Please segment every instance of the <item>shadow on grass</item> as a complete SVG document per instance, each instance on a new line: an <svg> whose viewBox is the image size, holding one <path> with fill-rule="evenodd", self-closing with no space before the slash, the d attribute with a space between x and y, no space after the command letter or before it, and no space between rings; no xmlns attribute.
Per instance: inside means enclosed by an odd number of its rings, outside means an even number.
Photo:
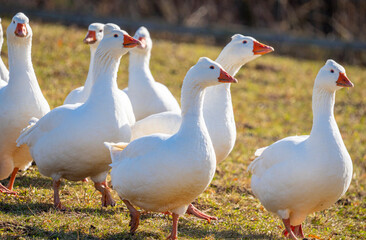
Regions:
<svg viewBox="0 0 366 240"><path fill-rule="evenodd" d="M93 234L95 227L90 226L89 233L85 233L85 229L78 231L66 231L62 229L48 230L35 226L22 225L22 223L0 221L0 228L6 238L16 235L17 236L27 236L32 238L63 239L100 239ZM264 234L255 234L247 233L243 234L234 229L223 230L219 231L211 230L209 231L199 226L192 226L191 220L181 218L179 222L179 236L184 237L198 239L204 238L208 235L214 236L217 239L273 239L275 236ZM49 211L54 208L52 204L37 203L23 204L15 204L1 203L0 201L0 211L12 215L36 215L40 213ZM156 233L148 231L138 231L133 235L129 234L125 229L120 232L106 236L102 239L142 239L151 238L156 239L160 238L160 235ZM106 215L120 214L126 211L121 208L111 208L107 209L99 208L75 208L64 212L66 214L72 212L87 213L91 215ZM165 218L170 223L172 220L162 214L149 213L141 214L141 220L148 218ZM167 224L164 228L166 232L171 232L171 224Z"/></svg>
<svg viewBox="0 0 366 240"><path fill-rule="evenodd" d="M243 234L234 229L220 230L208 230L203 228L199 226L192 226L192 220L188 219L180 218L178 226L178 237L184 237L196 239L202 239L208 236L213 236L217 239L272 239L276 238L273 235L252 233L248 232ZM165 228L166 231L171 231L171 225L168 224Z"/></svg>
<svg viewBox="0 0 366 240"><path fill-rule="evenodd" d="M34 215L38 213L51 211L49 210L59 211L60 214L65 213L65 214L72 213L86 213L92 215L112 215L119 214L123 212L123 208L101 208L103 207L95 208L77 208L79 207L73 208L69 208L66 206L67 210L61 211L55 209L53 204L41 203L8 203L0 202L0 212L3 212L7 214L16 215Z"/></svg>
<svg viewBox="0 0 366 240"><path fill-rule="evenodd" d="M0 211L11 215L34 215L38 213L45 212L49 211L50 208L54 208L52 204L38 203L28 203L24 204L20 203L13 204L8 203L0 202Z"/></svg>
<svg viewBox="0 0 366 240"><path fill-rule="evenodd" d="M74 231L56 230L52 231L41 228L36 226L22 225L21 223L7 222L0 222L0 228L3 234L2 236L8 239L18 239L14 236L20 236L24 237L48 239L101 239L93 234L95 227L90 226L89 233L85 233L85 231ZM119 233L110 235L102 238L103 239L144 239L149 238L158 239L160 235L150 232L138 232L133 235L126 231L124 231Z"/></svg>
<svg viewBox="0 0 366 240"><path fill-rule="evenodd" d="M14 185L15 192L17 188L27 188L30 186L37 188L46 189L52 189L52 185L53 183L51 178L38 177L34 176L27 175L21 176L18 175L15 180ZM81 185L84 184L80 181L68 181L63 179L61 186L65 184L65 180L66 181L73 186ZM6 187L10 179L10 177L9 176L6 180L2 180L1 183ZM92 183L84 183L87 184L94 184Z"/></svg>
<svg viewBox="0 0 366 240"><path fill-rule="evenodd" d="M26 187L32 186L36 188L49 189L53 188L52 187L52 181L53 180L40 177L32 177L28 175L23 175L25 176L17 176L15 180L14 187L15 192L19 187L24 188L28 188ZM2 181L5 186L8 184L9 180L9 178L6 180Z"/></svg>
<svg viewBox="0 0 366 240"><path fill-rule="evenodd" d="M213 235L215 239L274 239L276 238L272 235L262 234L254 234L247 233L243 234L239 233L234 230L228 230L214 231L210 231L208 234L207 230L201 229L189 229L191 230L183 231L179 231L181 237L186 237L196 239L202 239L206 237L208 235Z"/></svg>
<svg viewBox="0 0 366 240"><path fill-rule="evenodd" d="M141 232L137 231L134 235L132 235L128 232L122 232L108 236L102 239L105 239L112 240L117 239L137 239L135 240L144 239L160 239L160 235L152 232L145 232L147 231Z"/></svg>
<svg viewBox="0 0 366 240"><path fill-rule="evenodd" d="M13 239L11 238L18 239L14 236L18 236L34 238L59 239L100 239L90 234L86 234L81 232L75 231L66 231L66 232L62 230L58 231L57 230L53 231L45 230L41 228L33 226L27 226L29 225L24 226L18 223L10 222L0 222L0 228L4 234L3 236L7 239Z"/></svg>
<svg viewBox="0 0 366 240"><path fill-rule="evenodd" d="M72 208L66 211L67 212L84 213L98 215L112 215L119 214L124 211L122 207L109 207L107 208L99 206L100 207L92 208L87 207L83 208L77 208L79 207Z"/></svg>

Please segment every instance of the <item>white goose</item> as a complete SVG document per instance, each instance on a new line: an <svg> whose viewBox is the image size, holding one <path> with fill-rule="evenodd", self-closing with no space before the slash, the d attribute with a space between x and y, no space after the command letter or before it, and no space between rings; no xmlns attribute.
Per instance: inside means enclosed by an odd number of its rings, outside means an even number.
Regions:
<svg viewBox="0 0 366 240"><path fill-rule="evenodd" d="M115 205L105 181L110 167L111 160L108 151L103 147L103 142L108 140L117 141L130 141L131 130L129 120L123 109L125 104L131 104L123 99L117 86L116 78L121 56L127 53L129 49L138 45L139 41L132 38L123 30L113 30L110 34L104 36L95 53L93 77L95 81L87 101L83 104L68 104L54 109L36 123L27 127L17 140L18 145L26 144L30 147L31 153L41 173L53 179L54 197L54 204L56 208L62 209L61 202L59 198L59 187L61 178L76 181L90 177L95 184L95 188L102 193L102 206Z"/></svg>
<svg viewBox="0 0 366 240"><path fill-rule="evenodd" d="M173 228L169 239L177 239L177 227L179 216L185 213L189 204L206 189L214 176L216 165L215 154L203 117L202 109L204 90L207 86L217 85L221 82L236 82L236 80L226 73L219 64L207 58L201 58L196 65L189 70L183 82L182 91L182 122L179 132L172 136L162 134L152 135L135 140L126 147L127 143L113 144L105 143L111 152L112 162L112 168L111 175L113 186L130 211L131 217L131 232L133 233L138 227L140 213L131 205L133 204L146 210L158 212L171 211L173 215Z"/></svg>
<svg viewBox="0 0 366 240"><path fill-rule="evenodd" d="M253 173L251 185L254 193L266 209L278 215L282 220L287 230L283 233L293 239L297 239L296 236L303 238L302 223L308 214L328 208L340 198L347 190L350 184L352 175L352 161L343 141L334 117L335 92L342 87L354 87L346 76L345 69L333 60L328 60L320 70L315 80L312 100L313 116L313 126L309 136L294 136L285 138L265 148L258 149L256 153L257 158L249 165L248 170Z"/></svg>
<svg viewBox="0 0 366 240"><path fill-rule="evenodd" d="M69 94L65 100L64 104L73 104L78 103L80 104L85 102L88 98L95 81L93 76L94 66L94 56L99 43L103 37L112 34L114 30L121 30L119 26L115 24L111 23L103 24L98 23L94 23L89 26L89 30L84 42L89 43L90 44L91 58L88 75L84 87L80 87L74 90ZM118 93L119 97L123 100L124 104L123 105L123 111L128 120L129 125L135 124L135 118L130 100L125 92L119 89ZM91 31L90 29L95 29ZM102 29L102 32L99 31ZM95 31L95 33L92 32Z"/></svg>
<svg viewBox="0 0 366 240"><path fill-rule="evenodd" d="M214 146L218 163L224 160L231 151L234 145L236 137L236 130L230 92L230 83L209 87L206 89L203 107L203 112L205 121ZM231 42L226 45L215 61L222 65L227 72L233 76L237 73L244 64L260 56L273 51L273 48L260 43L251 37L244 36L240 34L235 34L232 38ZM170 112L158 113L136 122L132 134L132 140L136 139L140 137L156 133L160 133L173 134L177 132L180 126L181 120L180 114Z"/></svg>
<svg viewBox="0 0 366 240"><path fill-rule="evenodd" d="M1 51L4 39L3 36L3 31L1 23L1 17L0 19L0 88L6 85L9 79L9 73L1 57Z"/></svg>
<svg viewBox="0 0 366 240"><path fill-rule="evenodd" d="M32 159L27 146L23 146L20 148L16 148L16 140L21 130L28 125L28 121L32 117L40 118L46 114L50 110L49 106L40 89L33 67L31 58L32 30L29 24L29 19L22 13L18 13L13 17L12 21L7 29L7 36L10 74L9 77L9 83L4 87L0 89L0 180L6 178L11 174L10 182L7 189L0 184L0 191L11 193L16 175L19 169L25 170L31 163Z"/></svg>
<svg viewBox="0 0 366 240"><path fill-rule="evenodd" d="M89 71L84 86L75 89L69 93L64 102L64 104L84 103L88 98L95 80L92 78L93 74L93 70L94 56L97 48L99 44L103 37L104 24L98 23L93 23L89 25L87 34L83 41L86 45L87 43L90 47L90 60Z"/></svg>
<svg viewBox="0 0 366 240"><path fill-rule="evenodd" d="M149 66L152 46L152 42L148 30L144 27L140 27L133 37L141 41L142 45L130 51L129 74L128 88L124 90L128 95L131 101L135 117L137 121L153 114L168 111L175 112L180 114L180 108L178 103L167 87L160 83L155 81L151 73Z"/></svg>
<svg viewBox="0 0 366 240"><path fill-rule="evenodd" d="M207 87L205 94L203 106L203 116L215 150L217 164L227 157L233 148L236 138L236 129L230 91L230 83ZM239 34L235 34L232 38L231 42L226 45L216 60L220 64L225 68L230 75L234 76L244 64L260 56L273 51L274 49L259 42L253 38ZM180 126L182 118L180 114L169 112L163 112L165 113L155 114L137 122L132 129L132 140L144 136L155 133L160 133L173 134L177 132ZM188 213L195 215L195 216L209 221L217 218L204 214L191 205L189 205Z"/></svg>

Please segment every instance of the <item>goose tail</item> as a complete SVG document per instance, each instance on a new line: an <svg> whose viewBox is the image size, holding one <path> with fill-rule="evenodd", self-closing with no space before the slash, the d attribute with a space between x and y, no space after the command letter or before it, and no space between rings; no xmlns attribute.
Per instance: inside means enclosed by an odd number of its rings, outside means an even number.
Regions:
<svg viewBox="0 0 366 240"><path fill-rule="evenodd" d="M257 163L261 158L262 160L261 154L262 156L262 153L269 147L267 146L268 147L263 147L256 150L255 154L254 154L257 158L254 159L250 164L247 169L247 172L249 172L253 173L255 171L255 167Z"/></svg>
<svg viewBox="0 0 366 240"><path fill-rule="evenodd" d="M19 147L24 144L28 144L28 140L31 132L33 131L34 127L38 121L40 119L33 117L29 120L28 125L29 123L29 125L23 129L20 133L20 135L16 141L17 145L17 147Z"/></svg>
<svg viewBox="0 0 366 240"><path fill-rule="evenodd" d="M114 163L116 163L118 158L116 158L117 156L118 155L126 148L129 143L123 142L116 143L108 142L104 142L104 145L109 149L112 161L112 164L109 165L112 167L114 166Z"/></svg>

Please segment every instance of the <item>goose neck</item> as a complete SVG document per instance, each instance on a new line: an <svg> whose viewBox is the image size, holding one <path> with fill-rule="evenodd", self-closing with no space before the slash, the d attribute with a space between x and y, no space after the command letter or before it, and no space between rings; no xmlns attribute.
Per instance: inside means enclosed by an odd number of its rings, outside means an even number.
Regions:
<svg viewBox="0 0 366 240"><path fill-rule="evenodd" d="M9 71L9 82L8 87L15 89L23 89L31 87L33 89L39 88L36 76L33 67L31 57L31 41L25 44L24 42L20 43L19 42L13 43L8 41L8 53L9 59L8 57Z"/></svg>
<svg viewBox="0 0 366 240"><path fill-rule="evenodd" d="M315 136L321 133L328 132L333 133L339 131L334 117L335 92L330 92L324 89L315 87L313 91L312 103L313 117L313 125L310 136Z"/></svg>
<svg viewBox="0 0 366 240"><path fill-rule="evenodd" d="M236 74L244 64L240 63L232 63L230 62L230 58L225 57L225 54L221 53L216 60L216 62L220 64L224 69L226 72L232 76L235 76ZM222 89L223 93L223 95L227 95L228 94L230 95L230 91L227 93L230 89L231 83L225 83L217 86L216 85L216 89Z"/></svg>
<svg viewBox="0 0 366 240"><path fill-rule="evenodd" d="M8 58L9 65L9 69L11 73L19 72L19 69L33 69L31 58L31 42L29 43L24 44L14 43L9 43L9 40L8 43L8 52L9 60ZM15 69L15 71L11 71L11 69Z"/></svg>
<svg viewBox="0 0 366 240"><path fill-rule="evenodd" d="M96 49L90 48L90 61L88 73L84 86L84 90L86 94L89 94L91 90L94 83L93 73L94 65L94 60Z"/></svg>
<svg viewBox="0 0 366 240"><path fill-rule="evenodd" d="M326 90L319 88L314 88L313 92L312 103L312 107L314 118L314 120L325 118L329 119L330 118L334 118L334 112L335 96L335 92L330 92Z"/></svg>
<svg viewBox="0 0 366 240"><path fill-rule="evenodd" d="M151 73L149 66L150 56L150 51L146 54L141 53L137 52L130 52L129 71L129 75L128 86L130 91L134 91L138 90L139 91L145 86L152 85L155 81Z"/></svg>
<svg viewBox="0 0 366 240"><path fill-rule="evenodd" d="M202 113L203 104L204 90L200 85L196 84L192 84L192 82L187 83L187 81L183 82L181 97L182 113L181 111L182 118L182 122L190 118L199 119L199 118L203 118Z"/></svg>
<svg viewBox="0 0 366 240"><path fill-rule="evenodd" d="M149 65L151 53L150 52L146 53L135 52L136 50L130 52L129 61L129 71L131 72L144 70L142 71L149 71Z"/></svg>
<svg viewBox="0 0 366 240"><path fill-rule="evenodd" d="M118 89L117 82L117 76L118 68L120 61L121 57L115 57L108 53L103 51L97 51L95 54L93 63L94 67L92 76L94 81L88 101L91 101L91 99L97 99L111 96L113 91Z"/></svg>
<svg viewBox="0 0 366 240"><path fill-rule="evenodd" d="M220 64L224 69L226 72L232 76L235 76L240 69L244 64L242 63L234 63L230 61L230 58L226 58L224 55L220 54L216 60L216 62Z"/></svg>

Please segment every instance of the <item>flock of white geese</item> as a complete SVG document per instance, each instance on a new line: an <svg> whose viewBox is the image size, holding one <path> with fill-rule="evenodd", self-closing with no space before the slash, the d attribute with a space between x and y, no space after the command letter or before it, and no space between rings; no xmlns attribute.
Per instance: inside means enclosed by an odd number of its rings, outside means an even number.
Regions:
<svg viewBox="0 0 366 240"><path fill-rule="evenodd" d="M38 85L31 58L32 31L27 17L22 13L18 13L13 18L6 32L7 37L9 72L0 57L0 180L10 177L8 187L0 185L1 193L16 194L12 189L18 169L26 170L34 160L41 174L53 178L54 206L63 210L59 194L61 178L76 181L91 179L96 189L102 193L102 206L116 205L106 181L107 175L110 170L113 187L129 210L131 216L130 227L131 233L135 232L139 224L140 213L135 207L154 212L170 212L173 217L173 226L169 239L177 239L178 220L180 215L188 213L209 221L217 219L202 212L191 204L209 185L215 173L216 165L225 159L234 147L236 132L230 89L230 85L237 82L234 76L244 64L260 56L273 51L272 47L260 43L252 37L235 34L214 62L204 56L186 73L181 92L181 107L166 86L155 81L149 69L149 65L152 43L148 30L141 26L133 37L116 25L95 23L90 25L84 42L90 46L91 57L89 70L85 85L74 90L67 96L63 105L51 110ZM267 147L258 149L255 154L257 158L247 167L252 174L251 185L253 192L266 209L278 215L285 225L284 235L292 239L303 238L302 223L308 214L328 208L344 194L350 185L352 173L352 162L343 141L334 117L335 92L344 87L354 87L347 77L344 68L333 60L327 60L316 76L313 91L313 125L310 135L286 137ZM121 57L129 52L130 57L128 88L120 90L117 85L117 73ZM0 24L0 47L3 42L3 32Z"/></svg>

